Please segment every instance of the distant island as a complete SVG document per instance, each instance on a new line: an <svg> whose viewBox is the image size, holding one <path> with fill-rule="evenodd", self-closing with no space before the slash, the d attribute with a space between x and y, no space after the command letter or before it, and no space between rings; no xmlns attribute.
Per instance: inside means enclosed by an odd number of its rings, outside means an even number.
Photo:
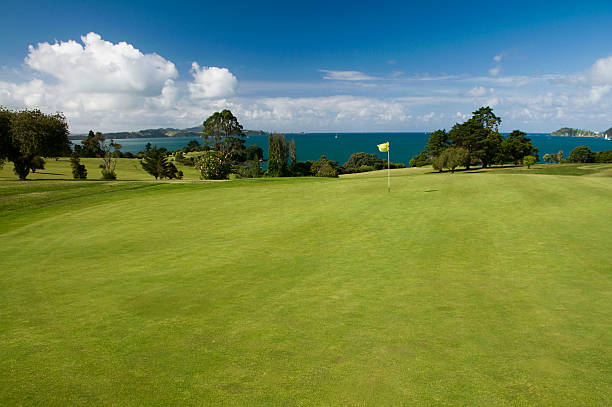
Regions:
<svg viewBox="0 0 612 407"><path fill-rule="evenodd" d="M148 129L131 132L122 132L104 133L104 137L107 139L112 139L145 138L183 137L202 137L203 125L194 127L182 129L168 128ZM244 132L247 136L258 135L263 135L268 134L261 130L245 130ZM87 138L87 134L70 134L69 139L74 140L83 140Z"/></svg>
<svg viewBox="0 0 612 407"><path fill-rule="evenodd" d="M600 132L580 129L563 127L551 133L551 136L564 137L593 137L608 138L612 138L612 127L604 132Z"/></svg>

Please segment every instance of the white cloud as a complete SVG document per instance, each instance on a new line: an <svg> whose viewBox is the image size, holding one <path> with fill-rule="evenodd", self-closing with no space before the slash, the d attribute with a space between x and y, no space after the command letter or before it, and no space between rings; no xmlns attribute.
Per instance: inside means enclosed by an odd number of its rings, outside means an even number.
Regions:
<svg viewBox="0 0 612 407"><path fill-rule="evenodd" d="M35 47L30 44L28 55L25 60L26 64L31 68L37 71L48 74L57 79L64 89L75 92L132 93L140 93L144 95L152 95L160 92L167 79L175 78L178 74L174 64L156 54L144 54L129 44L122 42L115 44L103 40L98 34L90 33L81 37L82 45L73 40L52 44L46 43L40 43Z"/></svg>
<svg viewBox="0 0 612 407"><path fill-rule="evenodd" d="M498 76L501 71L501 67L495 67L490 69L489 70L489 74L492 76Z"/></svg>
<svg viewBox="0 0 612 407"><path fill-rule="evenodd" d="M476 86L473 88L468 92L470 96L479 97L484 96L487 92L487 91L484 87L480 86Z"/></svg>
<svg viewBox="0 0 612 407"><path fill-rule="evenodd" d="M193 82L189 83L188 86L191 96L197 99L224 98L234 95L238 84L236 77L226 68L210 67L199 67L198 63L193 62L191 71L193 76Z"/></svg>
<svg viewBox="0 0 612 407"><path fill-rule="evenodd" d="M494 61L498 63L501 62L501 61L503 57L503 53L501 54L497 55L496 54L493 58Z"/></svg>
<svg viewBox="0 0 612 407"><path fill-rule="evenodd" d="M371 76L359 71L345 71L323 70L318 70L326 74L322 78L328 80L353 81L358 81L377 80L381 78Z"/></svg>
<svg viewBox="0 0 612 407"><path fill-rule="evenodd" d="M600 59L595 62L590 71L592 79L595 83L600 84L612 84L612 56Z"/></svg>

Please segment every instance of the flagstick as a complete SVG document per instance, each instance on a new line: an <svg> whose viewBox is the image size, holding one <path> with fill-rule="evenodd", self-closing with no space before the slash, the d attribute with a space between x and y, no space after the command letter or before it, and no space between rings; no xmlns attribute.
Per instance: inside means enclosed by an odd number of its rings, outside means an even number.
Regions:
<svg viewBox="0 0 612 407"><path fill-rule="evenodd" d="M388 154L388 191L390 194L390 148L389 146L387 150Z"/></svg>

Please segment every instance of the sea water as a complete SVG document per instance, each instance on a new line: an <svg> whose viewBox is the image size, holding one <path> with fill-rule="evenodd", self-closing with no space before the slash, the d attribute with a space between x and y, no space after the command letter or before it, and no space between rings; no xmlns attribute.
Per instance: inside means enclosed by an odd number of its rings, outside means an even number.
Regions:
<svg viewBox="0 0 612 407"><path fill-rule="evenodd" d="M390 154L391 162L403 163L407 166L411 158L423 150L428 138L428 133L293 133L288 133L284 135L287 141L291 139L295 140L298 161L317 160L324 154L327 159L343 163L354 153L358 152L373 153L386 160L387 153L379 153L376 145L388 141L390 142ZM591 137L553 137L548 134L540 134L528 135L538 151L540 158L545 154L553 154L563 150L565 158L577 146L586 145L593 151L612 150L612 141ZM115 141L122 146L121 151L126 152L137 153L144 150L147 143L157 147L172 150L180 149L188 144L192 140L196 140L202 145L202 138L179 137L167 137L165 138L147 138L119 139ZM268 135L256 135L246 138L246 145L257 145L263 149L267 159Z"/></svg>

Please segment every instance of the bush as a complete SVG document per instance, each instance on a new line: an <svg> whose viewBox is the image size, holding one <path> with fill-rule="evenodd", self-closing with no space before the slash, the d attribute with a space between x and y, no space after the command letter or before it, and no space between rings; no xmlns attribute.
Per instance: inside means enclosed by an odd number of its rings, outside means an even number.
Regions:
<svg viewBox="0 0 612 407"><path fill-rule="evenodd" d="M102 178L106 180L114 180L117 178L114 170L108 170L104 168L103 168L101 172L102 174Z"/></svg>
<svg viewBox="0 0 612 407"><path fill-rule="evenodd" d="M70 159L72 170L73 178L76 179L86 179L87 177L87 171L84 165L80 163L80 158L77 152L73 152L70 157Z"/></svg>
<svg viewBox="0 0 612 407"><path fill-rule="evenodd" d="M536 158L537 157L529 155L531 156L525 156L523 159L523 163L525 166L526 164L529 170L531 166L535 164L536 160Z"/></svg>
<svg viewBox="0 0 612 407"><path fill-rule="evenodd" d="M470 159L470 155L468 150L464 148L458 147L451 147L442 151L440 155L433 160L432 165L435 170L441 171L445 168L449 169L453 173L455 169L459 166L464 166L468 164Z"/></svg>
<svg viewBox="0 0 612 407"><path fill-rule="evenodd" d="M311 161L308 161L304 162L297 162L293 165L292 170L294 176L309 176L313 175L311 170L313 162Z"/></svg>
<svg viewBox="0 0 612 407"><path fill-rule="evenodd" d="M578 146L571 151L567 159L567 162L574 163L585 163L594 162L594 155L588 146Z"/></svg>
<svg viewBox="0 0 612 407"><path fill-rule="evenodd" d="M196 163L195 162L194 168L199 171L203 179L216 180L227 179L231 171L231 162L221 153L217 151L211 150L202 155Z"/></svg>
<svg viewBox="0 0 612 407"><path fill-rule="evenodd" d="M337 163L333 161L327 160L325 156L321 156L319 160L312 163L311 169L311 173L315 176L320 177L338 177Z"/></svg>
<svg viewBox="0 0 612 407"><path fill-rule="evenodd" d="M41 157L40 156L36 156L31 160L30 164L30 168L33 173L35 173L37 169L44 169L45 164L45 160Z"/></svg>
<svg viewBox="0 0 612 407"><path fill-rule="evenodd" d="M594 160L594 162L599 163L612 163L612 150L606 150L599 152L595 153Z"/></svg>
<svg viewBox="0 0 612 407"><path fill-rule="evenodd" d="M421 167L432 164L432 161L428 156L427 152L424 150L419 153L419 154L415 156L410 160L409 165L411 167Z"/></svg>
<svg viewBox="0 0 612 407"><path fill-rule="evenodd" d="M235 167L235 173L241 178L257 178L261 176L261 168L258 160L254 160L248 162L243 165L239 165Z"/></svg>

